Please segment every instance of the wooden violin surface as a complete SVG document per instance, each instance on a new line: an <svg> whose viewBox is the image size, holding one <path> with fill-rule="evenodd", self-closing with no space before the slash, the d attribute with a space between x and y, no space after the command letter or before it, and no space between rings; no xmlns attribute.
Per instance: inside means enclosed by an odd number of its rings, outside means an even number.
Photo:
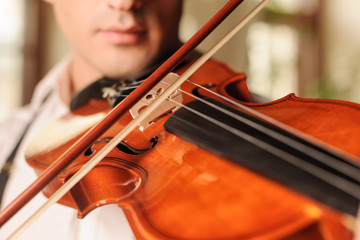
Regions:
<svg viewBox="0 0 360 240"><path fill-rule="evenodd" d="M84 217L89 211L104 204L114 203L122 207L137 238L142 239L351 239L352 233L343 224L342 215L251 171L202 149L166 131L163 126L169 116L165 116L143 132L136 129L125 139L122 145L117 147L63 198L60 203L77 209L80 217ZM346 140L337 141L346 138L353 127L348 123L343 132L326 134L329 130L316 122L324 121L322 109L316 110L316 104L311 104L303 109L296 106L290 108L295 110L289 114L288 101L281 100L267 104L247 104L252 108L324 141L337 146L354 155L360 156L359 150L352 146L347 147ZM206 85L219 92L226 91L225 81L241 90L238 94L244 100L252 100L246 87L244 74L236 75L227 68L211 61L191 78L201 85ZM130 114L126 114L111 129L104 133L94 145L66 169L44 190L44 194L49 196L97 151L117 132L123 128L131 118ZM28 154L27 160L39 173L73 143L79 138L81 134L43 151ZM105 101L92 101L80 111L88 110L86 114L80 113L96 121L96 113L110 110ZM359 119L358 106L354 104L349 116ZM195 92L194 86L186 82L182 88L184 91ZM313 113L309 121L298 118L309 113ZM303 100L290 96L292 105ZM205 77L210 76L220 82L209 82ZM184 95L184 103L190 101L190 97ZM213 77L215 72L220 73L218 78ZM286 113L282 113L281 108L286 108ZM356 131L354 135L360 136Z"/></svg>

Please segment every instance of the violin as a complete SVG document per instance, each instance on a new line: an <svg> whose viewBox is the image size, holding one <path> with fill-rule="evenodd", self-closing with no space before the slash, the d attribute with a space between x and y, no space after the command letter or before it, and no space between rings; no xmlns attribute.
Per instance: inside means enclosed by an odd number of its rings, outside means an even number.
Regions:
<svg viewBox="0 0 360 240"><path fill-rule="evenodd" d="M247 89L244 74L237 74L218 62L206 59L201 68L188 78L186 73L194 66L189 64L175 70L179 75L188 80L179 89L175 86L164 91L163 87L152 87L139 102L151 101L163 92L171 92L164 97L169 102L176 98L180 100L154 115L142 117L139 121L140 128L131 129L121 141L115 143L101 160L56 202L78 210L78 217L84 217L89 211L104 204L114 203L122 207L137 238L142 239L326 239L352 239L352 232L343 225L342 214L303 195L309 196L342 212L355 215L358 202L357 194L351 195L354 189L344 190L348 185L358 186L356 175L360 153L357 147L358 133L359 105L343 101L299 98L291 94L279 100L262 104L249 103L251 96ZM134 115L152 112L151 105L132 106L132 113L126 112L118 118L90 144L86 144L75 161L64 167L43 191L46 196L51 196L81 171L95 154L99 153L126 129ZM87 125L80 132L64 138L60 142L38 150L27 152L27 161L39 174L52 166L54 158L68 154L73 144L83 140ZM115 111L104 101L93 100L61 119L61 123L78 125L84 119L97 123L104 113L108 116ZM171 84L173 75L164 78L165 84ZM324 158L336 163L331 166ZM344 180L344 185L338 184L338 179Z"/></svg>
<svg viewBox="0 0 360 240"><path fill-rule="evenodd" d="M106 204L117 204L123 208L137 239L279 239L290 237L301 239L308 239L309 230L313 239L320 239L324 235L330 235L337 239L351 239L351 233L341 222L341 215L316 203L258 174L249 171L236 161L227 160L212 153L217 146L211 143L212 150L203 150L205 139L194 143L189 143L204 132L212 138L220 138L221 151L232 152L225 145L224 140L230 142L235 140L228 136L224 139L217 135L227 133L226 129L218 130L213 127L201 129L198 125L193 129L187 125L195 122L201 126L207 125L199 116L189 118L178 110L158 119L143 131L138 128L133 131L65 195L58 203L77 209L79 218L84 218L91 210ZM320 114L324 110L328 111L336 106L336 116L343 112L356 117L345 123L352 130L358 123L352 120L360 117L359 106L346 103L344 107L342 102L326 100L315 102L290 95L274 102L259 104L242 102L250 97L245 84L245 74L236 74L222 64L210 59L189 80L207 88L201 90L189 82L183 83L181 90L188 93L195 92L204 99L208 94L205 89L211 90L243 103L249 107L288 124L288 119L302 119L291 126L340 147L340 143L326 139L328 128L322 125L321 129L308 128L320 121L326 121L328 114ZM90 159L94 153L100 151L114 135L126 126L132 116L128 113L122 117L89 148L44 189L43 193L49 197ZM57 146L46 145L37 152L27 152L27 163L39 172L44 171L58 155L65 151L83 135L82 131L77 137L65 140ZM60 121L69 126L79 126L75 119L80 116L93 119L102 111L111 111L107 101L94 100L83 107L77 109ZM256 156L249 155L252 161L262 164L257 158L259 154L271 162L271 155L258 150ZM235 147L245 154L248 145L236 139ZM359 155L359 151L356 147L341 143L348 152ZM313 123L302 124L307 118L305 112L320 115L311 119ZM182 104L194 103L192 97L184 94ZM236 98L231 96L234 86L238 89ZM203 107L190 106L198 111L208 111ZM281 175L295 173L281 171L282 165L279 169ZM45 130L51 137L52 126ZM314 111L313 107L319 107L322 111ZM189 131L184 133L178 125ZM286 116L280 109L286 108ZM332 196L328 192L326 200ZM335 117L332 120L344 121ZM177 73L184 72L182 67ZM234 158L240 157L235 153ZM354 133L355 138L360 135ZM313 184L317 182L307 180Z"/></svg>

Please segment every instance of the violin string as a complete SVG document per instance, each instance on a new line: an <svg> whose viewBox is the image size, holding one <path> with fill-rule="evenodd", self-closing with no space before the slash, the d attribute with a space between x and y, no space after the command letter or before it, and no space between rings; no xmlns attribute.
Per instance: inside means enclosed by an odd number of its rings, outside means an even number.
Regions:
<svg viewBox="0 0 360 240"><path fill-rule="evenodd" d="M167 98L167 100L171 101L190 111L198 116L203 118L244 139L263 149L268 151L297 167L303 170L341 190L347 193L360 201L360 190L358 185L344 179L315 165L304 161L302 159L288 153L248 134L242 132L238 129L234 128L198 111L187 106L177 102L170 98ZM205 100L206 104L220 111L224 111L224 113L239 120L239 116L233 113L226 110L222 109L218 106ZM245 122L248 120L244 119L245 121L240 120L241 122ZM199 98L194 96L192 97ZM187 93L191 95L193 94ZM175 115L172 116L176 117Z"/></svg>
<svg viewBox="0 0 360 240"><path fill-rule="evenodd" d="M312 157L326 165L334 168L341 171L349 176L353 177L354 179L359 180L358 174L357 176L355 172L349 172L349 167L344 163L340 162L336 159L301 143L289 138L263 126L244 118L232 112L222 108L216 105L194 95L183 90L180 89L178 90L210 106L211 107L216 109L239 121L257 129L262 131L272 137L286 144L291 143L290 145L301 152L305 152ZM188 109L188 107L174 101L168 98L168 100L172 101L181 106ZM202 113L195 111L197 110L192 110L195 114L199 115L203 115ZM218 125L218 121L210 121ZM226 97L215 93L213 93L220 96L226 99ZM223 122L221 127L225 128ZM233 102L230 98L229 101ZM239 104L235 102L237 106ZM155 95L157 93L154 91ZM230 127L229 125L225 127ZM302 161L306 161L301 159L300 159ZM309 162L305 164L310 164ZM358 170L354 168L353 170ZM328 182L325 178L324 180ZM207 89L208 90L211 92L211 90ZM255 140L253 143L255 144Z"/></svg>
<svg viewBox="0 0 360 240"><path fill-rule="evenodd" d="M201 85L191 81L187 79L186 81L206 91L211 94L215 95L215 96L220 98L244 110L249 113L253 114L253 115L278 127L283 130L293 134L299 136L304 139L307 139L316 145L317 145L322 148L327 148L328 144L321 141L321 140L317 139L312 136L298 130L273 118L263 114L262 113L255 110L229 98ZM341 155L345 155L346 153L337 148L333 146L331 147L333 147L332 151L334 151L336 155L337 154ZM349 159L358 159L358 157L353 155L347 154ZM192 94L186 93L189 95L195 98L196 98L196 96ZM353 163L358 162L360 161L360 160L358 161L352 160ZM358 173L353 173L357 176L360 172ZM340 167L338 166L334 166L335 168ZM201 98L197 98L200 100L201 102Z"/></svg>
<svg viewBox="0 0 360 240"><path fill-rule="evenodd" d="M131 82L129 85L123 86L122 85L121 90L124 90L122 91L126 90L138 88L139 85L145 81L146 80L138 80L140 81L136 81L136 84L138 85L131 85Z"/></svg>
<svg viewBox="0 0 360 240"><path fill-rule="evenodd" d="M270 136L283 143L292 147L301 152L305 152L316 160L322 163L327 166L331 167L348 176L349 176L358 181L360 181L360 170L354 167L352 168L347 164L338 160L335 158L315 149L308 146L302 143L288 137L262 125L256 123L247 119L243 118L236 114L220 107L204 99L187 92L181 89L178 90L186 94L223 113L264 133ZM188 80L186 80L196 86L201 88L245 110L245 111L250 110L250 112L255 114L262 119L270 120L272 124L281 128L286 131L292 133L288 130L291 128L287 125L285 130L283 124L278 121L263 114L247 107L237 102L200 85ZM296 129L290 129L293 131ZM308 140L313 140L312 138ZM300 136L305 134L301 134Z"/></svg>

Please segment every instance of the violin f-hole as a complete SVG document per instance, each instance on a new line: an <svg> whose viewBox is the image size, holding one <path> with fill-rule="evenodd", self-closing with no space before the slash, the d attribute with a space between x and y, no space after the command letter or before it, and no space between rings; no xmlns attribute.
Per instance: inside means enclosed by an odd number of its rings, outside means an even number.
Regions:
<svg viewBox="0 0 360 240"><path fill-rule="evenodd" d="M158 142L158 137L154 137L148 142L152 144L150 147L143 149L138 149L133 147L126 142L125 141L121 141L116 147L118 150L127 154L134 155L138 155L143 154L154 148L155 146ZM95 144L100 143L107 143L112 139L110 138L102 138L104 139L100 139L97 141L90 147L84 152L84 155L88 157L89 156L93 155L96 151L94 148Z"/></svg>

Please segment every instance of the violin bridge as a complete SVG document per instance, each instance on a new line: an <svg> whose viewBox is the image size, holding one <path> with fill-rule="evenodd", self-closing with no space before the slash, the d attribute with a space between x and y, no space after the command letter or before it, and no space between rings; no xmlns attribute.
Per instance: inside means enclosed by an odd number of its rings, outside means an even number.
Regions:
<svg viewBox="0 0 360 240"><path fill-rule="evenodd" d="M166 101L162 102L161 105L139 124L140 131L144 131L159 119L163 116L175 111L179 108L183 100L181 92L178 90L176 90L168 97ZM140 111L148 106L152 102L161 94L174 82L180 77L174 73L170 73L166 76L150 91L136 104L130 110L132 117L135 118L139 115Z"/></svg>

